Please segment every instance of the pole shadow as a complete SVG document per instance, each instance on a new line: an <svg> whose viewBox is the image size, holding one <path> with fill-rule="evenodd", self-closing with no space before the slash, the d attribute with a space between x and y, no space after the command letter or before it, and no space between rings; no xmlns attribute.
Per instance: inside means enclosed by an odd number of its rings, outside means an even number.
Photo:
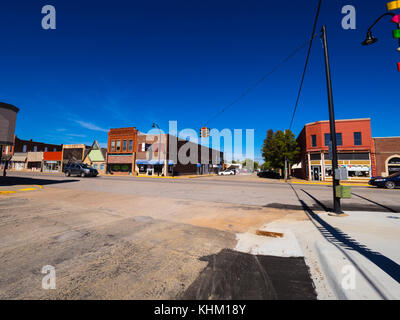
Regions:
<svg viewBox="0 0 400 320"><path fill-rule="evenodd" d="M342 231L338 228L332 226L319 216L312 211L304 201L300 199L295 189L291 187L295 193L305 212L315 221L319 224L318 229L321 233L328 241L345 249L349 250L353 250L357 252L373 263L397 282L400 283L400 265L394 261L378 252L373 251L366 246L358 242L350 236ZM301 190L315 200L316 200L313 196L303 190Z"/></svg>

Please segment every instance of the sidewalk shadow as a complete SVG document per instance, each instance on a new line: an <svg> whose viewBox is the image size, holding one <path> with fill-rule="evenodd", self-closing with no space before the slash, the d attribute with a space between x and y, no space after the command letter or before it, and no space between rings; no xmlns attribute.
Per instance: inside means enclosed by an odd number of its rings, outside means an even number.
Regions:
<svg viewBox="0 0 400 320"><path fill-rule="evenodd" d="M379 203L372 200L364 197L360 195L353 193L351 194L354 195L362 199L372 203L385 209L390 212L395 213L400 213L400 210L396 210L394 209Z"/></svg>
<svg viewBox="0 0 400 320"><path fill-rule="evenodd" d="M317 227L323 236L330 242L349 250L354 250L366 258L399 283L400 283L400 265L394 261L378 252L373 251L364 245L358 242L350 236L339 229L332 226L319 216L312 211L304 201L300 199L295 189L291 187L295 193L305 212L314 220L321 225ZM303 190L301 190L313 199L319 201L312 196Z"/></svg>
<svg viewBox="0 0 400 320"><path fill-rule="evenodd" d="M0 180L0 186L7 186L28 185L48 185L74 182L79 181L81 180L75 179L54 180L50 179L35 178L23 177L16 177L11 176L7 177L1 177Z"/></svg>

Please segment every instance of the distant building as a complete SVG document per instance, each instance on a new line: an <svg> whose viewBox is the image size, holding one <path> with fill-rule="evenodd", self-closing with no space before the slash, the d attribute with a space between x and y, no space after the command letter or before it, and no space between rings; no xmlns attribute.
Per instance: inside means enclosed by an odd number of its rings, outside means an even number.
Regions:
<svg viewBox="0 0 400 320"><path fill-rule="evenodd" d="M128 128L120 128L110 129L108 135L107 160L107 173L114 173L130 175L135 171L135 154L137 146L137 138L138 130L132 126Z"/></svg>
<svg viewBox="0 0 400 320"><path fill-rule="evenodd" d="M70 144L66 145L62 145L62 168L63 169L65 165L71 162L82 162L90 148L84 144Z"/></svg>
<svg viewBox="0 0 400 320"><path fill-rule="evenodd" d="M86 155L83 160L83 163L85 163L89 165L98 170L99 173L104 174L106 173L106 169L107 149L105 148L101 148L97 140L95 140L91 147L88 151Z"/></svg>
<svg viewBox="0 0 400 320"><path fill-rule="evenodd" d="M50 152L43 152L43 164L42 168L43 172L60 172L62 167L62 151L54 151Z"/></svg>
<svg viewBox="0 0 400 320"><path fill-rule="evenodd" d="M366 180L372 175L375 170L375 163L373 158L374 150L373 141L371 135L371 123L370 119L350 119L346 120L336 120L336 125L338 157L338 163L339 167L347 168L349 179ZM306 124L297 139L299 145L301 150L300 161L292 167L292 175L304 179L317 181L332 180L332 162L329 154L330 134L330 128L329 121L319 121L312 123Z"/></svg>
<svg viewBox="0 0 400 320"><path fill-rule="evenodd" d="M33 141L32 139L28 140L24 140L20 139L17 137L15 137L15 143L14 152L22 153L31 152L50 152L61 151L62 149L62 145L52 144L41 142Z"/></svg>
<svg viewBox="0 0 400 320"><path fill-rule="evenodd" d="M107 173L128 174L159 175L170 176L175 175L206 174L216 172L222 167L223 153L192 142L187 141L168 134L156 134L148 135L138 132L136 128L132 127L124 128L110 129L108 138ZM186 156L192 160L182 163L178 156L180 152L185 152ZM190 155L191 150L196 150L197 155Z"/></svg>
<svg viewBox="0 0 400 320"><path fill-rule="evenodd" d="M16 117L19 110L18 108L10 104L0 102L0 168L4 168L5 165L8 164L11 159L13 152L15 127L16 123Z"/></svg>
<svg viewBox="0 0 400 320"><path fill-rule="evenodd" d="M373 173L374 176L387 176L400 171L400 137L384 137L382 138L373 138L374 144L374 152L373 157L375 158L376 166L376 172Z"/></svg>

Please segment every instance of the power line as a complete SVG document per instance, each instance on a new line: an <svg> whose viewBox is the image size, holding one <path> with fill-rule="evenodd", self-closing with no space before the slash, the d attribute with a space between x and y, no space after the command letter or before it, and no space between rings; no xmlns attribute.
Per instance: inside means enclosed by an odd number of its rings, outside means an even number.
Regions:
<svg viewBox="0 0 400 320"><path fill-rule="evenodd" d="M302 89L308 64L312 46L313 40L314 39L316 35L315 33L319 15L322 2L322 0L319 0L318 6L314 22L313 29L311 36L309 47L305 64L303 72L299 89L294 109L289 128L289 130L291 130L294 119L298 105L301 94Z"/></svg>
<svg viewBox="0 0 400 320"><path fill-rule="evenodd" d="M238 102L246 96L263 82L266 78L272 74L284 64L287 62L300 51L319 34L315 34L315 35L311 37L311 39L303 43L302 45L297 48L290 54L267 73L254 83L254 85L245 90L241 95L232 102L227 105L218 112L205 123L204 127L207 127L208 124L217 117L224 112L229 108Z"/></svg>

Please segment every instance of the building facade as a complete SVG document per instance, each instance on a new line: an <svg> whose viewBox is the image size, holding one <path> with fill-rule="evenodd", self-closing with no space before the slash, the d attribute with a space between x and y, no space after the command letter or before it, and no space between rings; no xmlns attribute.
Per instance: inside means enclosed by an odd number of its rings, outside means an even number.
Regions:
<svg viewBox="0 0 400 320"><path fill-rule="evenodd" d="M390 175L394 173L400 172L400 137L386 137L384 138L373 138L374 146L374 152L373 157L375 158L376 168L376 172L373 173L374 176L386 176Z"/></svg>
<svg viewBox="0 0 400 320"><path fill-rule="evenodd" d="M64 167L67 163L73 162L82 162L85 157L85 156L88 151L87 150L91 147L89 147L84 144L70 144L66 145L62 145L62 171Z"/></svg>
<svg viewBox="0 0 400 320"><path fill-rule="evenodd" d="M17 137L15 137L15 143L14 152L20 152L24 153L29 152L50 152L61 151L62 149L62 145L44 143L42 142L33 141L32 139L28 140L24 140L20 139Z"/></svg>
<svg viewBox="0 0 400 320"><path fill-rule="evenodd" d="M61 172L62 156L62 151L57 151L53 152L43 152L43 158L42 171L45 172Z"/></svg>
<svg viewBox="0 0 400 320"><path fill-rule="evenodd" d="M338 158L338 163L339 167L346 168L348 172L349 180L368 180L373 174L375 170L374 151L374 147L371 135L371 123L370 119L350 119L348 120L336 120L336 126ZM319 121L310 124L306 124L297 139L301 152L300 158L298 163L292 167L292 175L307 180L319 181L332 180L332 163L330 153L330 146L331 142L329 121Z"/></svg>
<svg viewBox="0 0 400 320"><path fill-rule="evenodd" d="M107 149L103 148L101 148L99 144L96 139L87 153L83 160L83 163L87 164L95 169L97 169L100 174L105 174L106 172Z"/></svg>
<svg viewBox="0 0 400 320"><path fill-rule="evenodd" d="M127 128L120 128L110 129L108 135L107 158L107 173L112 174L114 173L126 175L131 175L135 170L135 151L137 148L137 138L138 130L134 127Z"/></svg>
<svg viewBox="0 0 400 320"><path fill-rule="evenodd" d="M0 169L4 169L5 167L9 167L9 163L11 159L12 155L14 151L14 144L15 134L14 136L16 121L17 113L20 112L18 108L10 104L0 102Z"/></svg>

